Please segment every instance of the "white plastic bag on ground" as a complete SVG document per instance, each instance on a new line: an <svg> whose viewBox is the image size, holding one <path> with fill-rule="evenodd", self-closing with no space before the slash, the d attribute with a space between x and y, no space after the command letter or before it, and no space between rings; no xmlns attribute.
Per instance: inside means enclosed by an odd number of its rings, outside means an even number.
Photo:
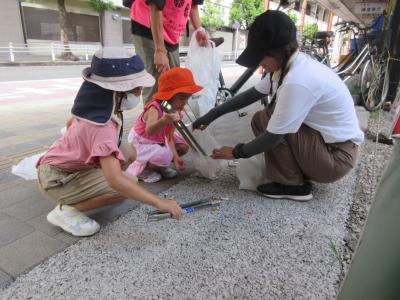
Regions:
<svg viewBox="0 0 400 300"><path fill-rule="evenodd" d="M257 186L268 182L267 177L265 165L265 159L264 154L259 154L254 156L247 159L241 159L236 169L236 173L238 178L240 182L239 189L243 189L248 190L257 191Z"/></svg>
<svg viewBox="0 0 400 300"><path fill-rule="evenodd" d="M27 157L20 161L17 165L13 165L11 171L13 175L19 176L25 179L26 180L36 180L37 178L37 173L36 164L39 159L45 152L44 152L37 154Z"/></svg>
<svg viewBox="0 0 400 300"><path fill-rule="evenodd" d="M213 108L215 104L215 100L218 88L218 82L221 65L220 59L218 51L213 42L210 41L213 47L200 47L197 42L196 37L196 33L201 30L205 30L202 28L198 28L192 35L189 46L186 62L186 67L192 71L196 83L204 88L189 100L189 104L193 111L196 117L206 114L209 110Z"/></svg>
<svg viewBox="0 0 400 300"><path fill-rule="evenodd" d="M192 162L195 168L200 174L206 178L211 179L217 179L217 172L222 169L227 167L227 161L221 160L215 160L208 156L212 153L212 149L220 148L220 146L213 136L211 134L208 129L202 131L198 130L192 131L189 125L188 128L192 133L193 137L195 138L198 143L203 149L207 155L206 157L190 148L189 152L185 155L186 159Z"/></svg>
<svg viewBox="0 0 400 300"><path fill-rule="evenodd" d="M37 180L37 171L36 166L37 162L41 156L45 154L47 152L43 152L27 157L26 157L20 161L17 165L13 165L11 171L11 173L17 176L19 176L25 179L26 180ZM62 136L66 133L67 129L68 128L64 127L60 130L61 137Z"/></svg>

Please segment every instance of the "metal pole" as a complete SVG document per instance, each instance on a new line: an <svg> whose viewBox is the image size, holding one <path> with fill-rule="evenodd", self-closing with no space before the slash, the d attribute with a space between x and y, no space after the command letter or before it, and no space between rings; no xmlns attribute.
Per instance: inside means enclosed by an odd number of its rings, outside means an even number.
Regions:
<svg viewBox="0 0 400 300"><path fill-rule="evenodd" d="M13 43L11 42L9 42L9 50L10 60L11 62L15 62L15 58L13 50Z"/></svg>
<svg viewBox="0 0 400 300"><path fill-rule="evenodd" d="M52 41L51 46L51 53L52 61L55 61L55 53L54 48L54 44Z"/></svg>
<svg viewBox="0 0 400 300"><path fill-rule="evenodd" d="M88 47L86 44L85 51L85 56L87 62L89 59L88 51Z"/></svg>

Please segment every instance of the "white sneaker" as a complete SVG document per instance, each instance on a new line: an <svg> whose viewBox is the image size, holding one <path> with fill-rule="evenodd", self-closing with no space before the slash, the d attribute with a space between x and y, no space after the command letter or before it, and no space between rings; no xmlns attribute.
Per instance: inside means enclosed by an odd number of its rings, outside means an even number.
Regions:
<svg viewBox="0 0 400 300"><path fill-rule="evenodd" d="M175 170L169 167L165 167L163 168L159 168L158 171L162 176L163 177L169 179L176 177L178 174L179 173Z"/></svg>
<svg viewBox="0 0 400 300"><path fill-rule="evenodd" d="M68 205L62 205L61 209L59 204L57 205L47 216L47 221L56 226L61 227L63 230L75 236L89 236L94 234L98 232L101 226L95 221L86 216L86 215L73 207Z"/></svg>
<svg viewBox="0 0 400 300"><path fill-rule="evenodd" d="M144 170L142 173L137 176L138 180L140 180L147 183L154 183L159 181L163 178L162 177L158 172L148 170Z"/></svg>

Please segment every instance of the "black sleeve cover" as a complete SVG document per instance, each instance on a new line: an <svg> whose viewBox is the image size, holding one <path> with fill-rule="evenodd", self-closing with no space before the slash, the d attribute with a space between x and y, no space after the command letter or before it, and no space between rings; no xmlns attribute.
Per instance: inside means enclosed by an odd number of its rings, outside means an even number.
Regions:
<svg viewBox="0 0 400 300"><path fill-rule="evenodd" d="M253 87L235 96L231 99L221 105L216 107L212 109L206 114L198 119L193 123L193 128L197 128L201 125L208 125L216 119L225 114L238 110L251 104L259 100L265 96L265 94L260 93Z"/></svg>
<svg viewBox="0 0 400 300"><path fill-rule="evenodd" d="M269 150L273 148L279 144L283 139L285 135L283 134L274 134L267 131L261 135L260 135L251 141L245 144L241 143L235 146L232 153L235 158L248 158L255 155Z"/></svg>

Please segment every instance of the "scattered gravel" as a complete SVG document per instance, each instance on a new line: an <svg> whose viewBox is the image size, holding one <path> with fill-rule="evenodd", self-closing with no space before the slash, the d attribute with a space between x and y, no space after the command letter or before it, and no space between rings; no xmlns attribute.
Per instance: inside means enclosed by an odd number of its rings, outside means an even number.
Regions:
<svg viewBox="0 0 400 300"><path fill-rule="evenodd" d="M99 234L82 240L20 277L0 295L2 299L206 299L335 299L344 272L343 267L347 266L363 226L377 181L390 154L391 147L366 141L362 148L360 165L342 180L332 184L316 184L314 192L315 199L304 204L285 200L270 200L255 193L239 190L234 168L230 168L220 173L217 180L211 181L192 176L168 190L164 196L176 198L183 203L208 197L212 195L226 197L218 211L206 209L184 217L181 221L168 220L148 223L145 217L148 207L142 206L103 228ZM370 131L379 126L373 118L369 124Z"/></svg>
<svg viewBox="0 0 400 300"><path fill-rule="evenodd" d="M82 240L17 279L3 294L4 299L157 299L335 299L341 272L341 265L332 248L342 251L346 232L346 223L356 183L356 172L351 172L345 179L333 184L320 184L315 187L315 200L305 203L282 200L269 200L252 192L240 191L233 167L221 173L216 181L210 181L192 176L167 191L168 197L175 197L183 202L196 200L213 195L227 197L218 211L202 210L187 216L180 222L170 220L148 223L145 218L147 207L143 206L105 227L94 237Z"/></svg>

